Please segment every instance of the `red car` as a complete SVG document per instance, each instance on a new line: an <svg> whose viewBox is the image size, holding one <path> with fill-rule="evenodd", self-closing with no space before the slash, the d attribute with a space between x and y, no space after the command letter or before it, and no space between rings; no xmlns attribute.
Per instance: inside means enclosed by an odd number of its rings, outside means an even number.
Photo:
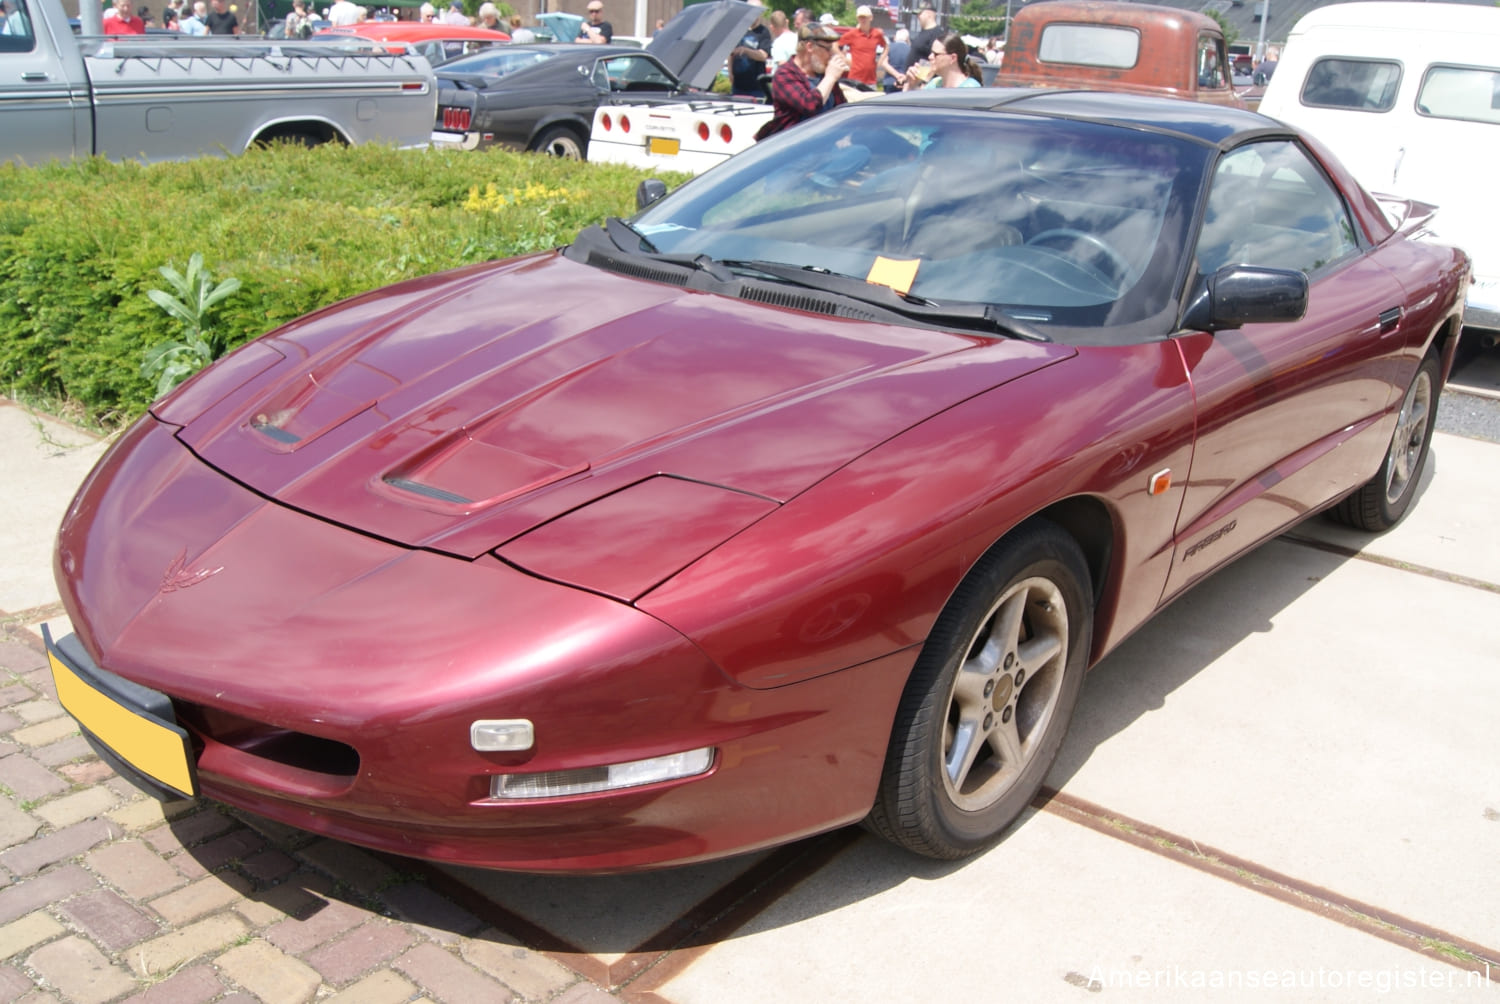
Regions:
<svg viewBox="0 0 1500 1004"><path fill-rule="evenodd" d="M379 46L382 50L403 53L410 51L424 56L432 66L438 66L458 58L511 40L509 34L477 26L458 26L446 24L396 21L374 22L367 21L353 26L329 27L311 37L318 42L337 42L341 39L368 41Z"/></svg>
<svg viewBox="0 0 1500 1004"><path fill-rule="evenodd" d="M1408 238L1425 207L1376 203L1310 138L1245 110L1120 94L955 88L879 98L815 117L664 196L647 181L639 215L585 230L571 247L404 282L311 314L243 347L160 402L108 451L62 523L55 568L76 634L48 643L60 698L102 755L148 791L217 799L298 827L392 852L510 870L607 871L717 858L860 821L919 854L952 859L988 846L1029 803L1060 746L1086 670L1176 595L1248 549L1320 510L1374 531L1394 524L1412 502L1458 330L1469 264L1461 252Z"/></svg>

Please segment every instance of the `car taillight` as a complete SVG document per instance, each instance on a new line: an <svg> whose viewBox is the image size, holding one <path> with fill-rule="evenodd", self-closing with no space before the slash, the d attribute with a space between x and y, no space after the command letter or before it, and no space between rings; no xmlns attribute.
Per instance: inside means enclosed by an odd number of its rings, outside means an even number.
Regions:
<svg viewBox="0 0 1500 1004"><path fill-rule="evenodd" d="M701 140L706 142L710 136L710 130L706 122L698 122L697 131L698 136Z"/></svg>
<svg viewBox="0 0 1500 1004"><path fill-rule="evenodd" d="M471 124L471 110L465 108L443 107L442 112L443 129L453 131L468 131Z"/></svg>
<svg viewBox="0 0 1500 1004"><path fill-rule="evenodd" d="M603 113L600 118L600 123L605 131L610 131L613 127L613 122L611 116L607 113Z"/></svg>
<svg viewBox="0 0 1500 1004"><path fill-rule="evenodd" d="M623 114L620 119L620 126L623 132L628 134L631 130L631 126L629 118Z"/></svg>
<svg viewBox="0 0 1500 1004"><path fill-rule="evenodd" d="M727 144L731 142L733 138L733 131L729 124L725 123L720 126L719 134L720 140Z"/></svg>

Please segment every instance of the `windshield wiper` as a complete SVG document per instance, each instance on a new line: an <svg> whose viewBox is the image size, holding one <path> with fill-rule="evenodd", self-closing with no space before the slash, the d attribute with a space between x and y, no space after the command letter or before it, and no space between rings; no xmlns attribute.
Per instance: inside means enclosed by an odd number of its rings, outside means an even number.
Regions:
<svg viewBox="0 0 1500 1004"><path fill-rule="evenodd" d="M837 294L882 308L905 317L930 323L949 324L1029 341L1050 342L1051 338L1033 325L1013 317L989 303L966 302L945 304L920 297L900 293L891 287L869 282L862 278L833 272L820 266L796 266L760 260L723 260L719 264L746 272L754 272L804 287Z"/></svg>
<svg viewBox="0 0 1500 1004"><path fill-rule="evenodd" d="M632 252L643 251L654 253L659 251L651 241L631 224L618 217L607 217L604 222L606 233L619 249Z"/></svg>

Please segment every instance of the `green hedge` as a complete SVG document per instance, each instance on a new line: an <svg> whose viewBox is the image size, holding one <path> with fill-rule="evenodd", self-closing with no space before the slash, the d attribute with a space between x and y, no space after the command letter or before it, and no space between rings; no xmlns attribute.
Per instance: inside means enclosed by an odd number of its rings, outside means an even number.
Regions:
<svg viewBox="0 0 1500 1004"><path fill-rule="evenodd" d="M152 385L138 372L146 347L181 335L181 326L146 297L149 288L171 289L156 269L168 263L182 270L196 251L216 280L238 276L244 288L212 312L213 325L233 347L319 306L402 279L569 242L579 229L607 215L629 215L641 174L633 170L505 152L401 151L376 146L328 147L309 150L289 147L253 151L239 157L153 165L86 160L34 168L0 165L0 394L61 406L92 424L112 425L136 417L151 401Z"/></svg>

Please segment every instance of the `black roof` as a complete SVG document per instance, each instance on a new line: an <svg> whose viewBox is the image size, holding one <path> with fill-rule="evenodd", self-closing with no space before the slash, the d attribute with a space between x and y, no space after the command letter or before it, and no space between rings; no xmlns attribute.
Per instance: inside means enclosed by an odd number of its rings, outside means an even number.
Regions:
<svg viewBox="0 0 1500 1004"><path fill-rule="evenodd" d="M1104 122L1174 133L1217 145L1230 139L1251 134L1275 133L1285 135L1291 132L1286 125L1257 113L1231 107L1168 98L1118 92L1032 88L946 88L894 94L857 103L852 108L872 108L887 104L907 104L978 110L1000 110Z"/></svg>

